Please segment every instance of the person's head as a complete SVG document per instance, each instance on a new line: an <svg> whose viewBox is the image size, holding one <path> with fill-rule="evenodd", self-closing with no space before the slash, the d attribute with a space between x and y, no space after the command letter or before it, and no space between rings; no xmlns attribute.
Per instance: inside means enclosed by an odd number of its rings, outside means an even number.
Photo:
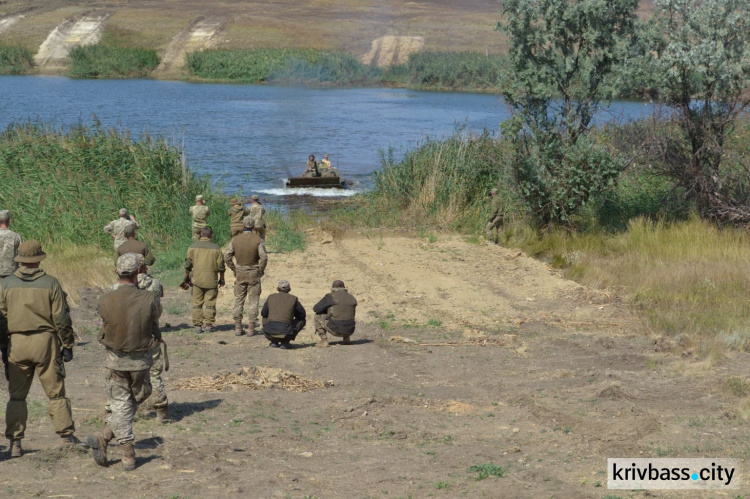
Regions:
<svg viewBox="0 0 750 499"><path fill-rule="evenodd" d="M10 211L8 210L0 210L0 227L7 228L10 224L11 220Z"/></svg>
<svg viewBox="0 0 750 499"><path fill-rule="evenodd" d="M211 239L213 235L213 230L211 226L207 225L201 229L200 234L202 238L206 238Z"/></svg>
<svg viewBox="0 0 750 499"><path fill-rule="evenodd" d="M241 204L238 199L239 198L233 197L229 200L230 205L235 206L235 205L239 205Z"/></svg>
<svg viewBox="0 0 750 499"><path fill-rule="evenodd" d="M335 280L332 284L332 290L341 289L345 289L345 285L343 281L339 280Z"/></svg>
<svg viewBox="0 0 750 499"><path fill-rule="evenodd" d="M118 213L120 218L129 218L128 215L129 214L127 209L125 208L121 208Z"/></svg>
<svg viewBox="0 0 750 499"><path fill-rule="evenodd" d="M130 223L126 224L123 230L123 235L127 238L129 239L134 237L136 232L136 227L135 223Z"/></svg>
<svg viewBox="0 0 750 499"><path fill-rule="evenodd" d="M14 261L30 268L35 268L39 267L40 262L47 257L46 253L42 250L40 243L34 240L30 240L24 242L19 245L16 257L15 256Z"/></svg>
<svg viewBox="0 0 750 499"><path fill-rule="evenodd" d="M315 158L314 154L310 154L308 159L311 161L314 161L315 159Z"/></svg>
<svg viewBox="0 0 750 499"><path fill-rule="evenodd" d="M253 202L258 203L259 201L259 196L257 194L253 194L251 198Z"/></svg>
<svg viewBox="0 0 750 499"><path fill-rule="evenodd" d="M277 291L285 293L289 293L291 290L291 286L288 280L283 279L281 280L280 280L277 287Z"/></svg>
<svg viewBox="0 0 750 499"><path fill-rule="evenodd" d="M324 159L328 160L329 158L329 154L325 154L324 157Z"/></svg>
<svg viewBox="0 0 750 499"><path fill-rule="evenodd" d="M198 195L196 195L195 200L196 204L200 205L205 204L204 197L200 194Z"/></svg>
<svg viewBox="0 0 750 499"><path fill-rule="evenodd" d="M250 216L246 216L242 221L244 230L247 231L252 231L255 225L255 221L254 217Z"/></svg>
<svg viewBox="0 0 750 499"><path fill-rule="evenodd" d="M115 270L121 282L125 282L134 283L139 272L140 266L140 262L136 253L126 253L118 258Z"/></svg>
<svg viewBox="0 0 750 499"><path fill-rule="evenodd" d="M498 195L498 190L497 188L493 188L490 192L491 197L492 196L494 196Z"/></svg>

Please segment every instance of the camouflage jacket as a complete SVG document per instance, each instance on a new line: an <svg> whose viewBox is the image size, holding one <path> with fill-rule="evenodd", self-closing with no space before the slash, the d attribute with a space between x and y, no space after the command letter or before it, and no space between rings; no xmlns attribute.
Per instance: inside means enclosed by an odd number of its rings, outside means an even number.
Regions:
<svg viewBox="0 0 750 499"><path fill-rule="evenodd" d="M136 228L140 227L139 223L135 221L127 219L121 217L111 222L104 227L104 232L109 235L114 237L114 248L116 252L120 245L124 243L127 239L124 233L125 228L132 224L134 224Z"/></svg>
<svg viewBox="0 0 750 499"><path fill-rule="evenodd" d="M502 200L499 195L495 195L492 199L491 205L491 209L490 220L491 221L497 217L502 217L505 211L504 204Z"/></svg>
<svg viewBox="0 0 750 499"><path fill-rule="evenodd" d="M254 203L249 206L247 211L248 215L252 216L257 225L258 222L264 221L265 210L263 206L259 203Z"/></svg>
<svg viewBox="0 0 750 499"><path fill-rule="evenodd" d="M18 247L23 240L20 235L8 229L0 229L0 277L8 276L14 273L19 265L13 260L17 254Z"/></svg>
<svg viewBox="0 0 750 499"><path fill-rule="evenodd" d="M207 218L210 214L210 209L205 205L192 205L189 210L192 220L193 226L200 227L205 226L207 222Z"/></svg>

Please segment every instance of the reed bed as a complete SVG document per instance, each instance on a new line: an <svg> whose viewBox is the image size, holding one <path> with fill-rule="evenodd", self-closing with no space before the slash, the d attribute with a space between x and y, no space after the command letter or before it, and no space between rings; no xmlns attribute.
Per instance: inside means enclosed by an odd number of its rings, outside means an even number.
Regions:
<svg viewBox="0 0 750 499"><path fill-rule="evenodd" d="M159 65L159 58L154 50L135 47L128 47L104 44L98 44L87 46L79 46L72 49L69 55L70 66L69 71L71 76L82 78L139 78L146 77Z"/></svg>
<svg viewBox="0 0 750 499"><path fill-rule="evenodd" d="M6 45L0 44L0 74L7 75L16 75L29 73L33 68L33 55L30 50L25 47L13 45Z"/></svg>

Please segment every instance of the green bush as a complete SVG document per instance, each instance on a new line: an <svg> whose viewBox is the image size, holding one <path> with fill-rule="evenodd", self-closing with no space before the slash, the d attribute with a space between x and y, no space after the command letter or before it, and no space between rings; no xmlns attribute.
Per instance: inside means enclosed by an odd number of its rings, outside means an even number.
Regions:
<svg viewBox="0 0 750 499"><path fill-rule="evenodd" d="M79 46L72 49L69 55L71 76L83 78L135 78L146 77L159 65L159 59L154 50L132 47L99 44L87 46Z"/></svg>
<svg viewBox="0 0 750 499"><path fill-rule="evenodd" d="M483 90L497 88L500 83L503 66L508 62L506 57L497 55L487 56L483 54L471 52L422 52L411 54L407 62L401 66L397 66L386 71L383 81L404 84L411 87L435 89L479 89Z"/></svg>
<svg viewBox="0 0 750 499"><path fill-rule="evenodd" d="M18 46L0 45L0 74L24 74L29 72L33 67L33 55L28 49Z"/></svg>

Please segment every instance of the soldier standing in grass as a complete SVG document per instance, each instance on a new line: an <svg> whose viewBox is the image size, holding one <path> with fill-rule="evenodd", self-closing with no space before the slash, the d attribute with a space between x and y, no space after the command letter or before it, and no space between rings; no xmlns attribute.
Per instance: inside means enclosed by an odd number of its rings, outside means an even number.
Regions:
<svg viewBox="0 0 750 499"><path fill-rule="evenodd" d="M262 204L259 200L259 196L255 194L251 198L252 202L247 210L247 214L253 217L255 222L254 229L263 241L265 241L265 210Z"/></svg>
<svg viewBox="0 0 750 499"><path fill-rule="evenodd" d="M269 347L279 347L283 349L292 349L290 342L295 339L306 323L306 311L295 295L290 294L291 288L290 283L286 280L281 280L278 284L276 293L269 296L261 311L261 315L263 319L263 330L266 337L270 342Z"/></svg>
<svg viewBox="0 0 750 499"><path fill-rule="evenodd" d="M254 335L257 318L259 300L261 292L261 280L267 264L267 255L264 243L257 233L253 231L255 220L252 215L248 215L243 221L244 229L242 233L233 237L224 254L224 262L234 273L236 278L234 287L235 301L233 312L235 327L235 335L240 336L244 334L242 323L244 303L247 296L249 303L248 311L249 323L248 335ZM236 260L236 265L232 260Z"/></svg>
<svg viewBox="0 0 750 499"><path fill-rule="evenodd" d="M315 329L320 338L319 346L328 347L326 333L343 338L343 345L350 345L350 337L354 332L356 323L355 314L358 300L348 292L343 281L337 280L332 283L332 290L321 299L313 308L315 315Z"/></svg>
<svg viewBox="0 0 750 499"><path fill-rule="evenodd" d="M107 399L112 411L107 418L105 428L97 434L88 437L88 443L92 447L95 463L107 467L107 446L114 437L123 448L122 465L127 472L136 468L136 462L132 424L138 405L147 399L152 391L150 372L153 362L152 350L159 347L161 336L159 325L161 310L160 301L153 292L136 288L139 265L138 255L127 254L118 258L116 269L119 279L119 287L102 297L99 308L103 323L100 341L106 348L105 366L109 371L106 380Z"/></svg>
<svg viewBox="0 0 750 499"><path fill-rule="evenodd" d="M120 245L124 243L127 239L124 233L125 228L131 225L135 225L136 229L140 227L139 223L129 214L127 208L121 208L119 211L119 218L106 225L103 230L114 239L114 248L116 252Z"/></svg>
<svg viewBox="0 0 750 499"><path fill-rule="evenodd" d="M491 213L489 219L489 221L486 226L486 236L488 240L494 244L497 244L499 239L499 227L502 225L504 216L504 205L502 200L498 194L498 189L494 188L490 191L491 199Z"/></svg>
<svg viewBox="0 0 750 499"><path fill-rule="evenodd" d="M0 286L2 283L3 279L14 273L19 265L14 259L17 254L19 246L23 241L23 238L18 234L10 230L11 218L9 210L0 210Z"/></svg>
<svg viewBox="0 0 750 499"><path fill-rule="evenodd" d="M147 243L135 239L136 227L134 224L130 224L123 229L123 234L126 238L126 241L117 248L118 257L128 253L132 253L142 255L147 266L152 266L155 262L155 258L148 247Z"/></svg>
<svg viewBox="0 0 750 499"><path fill-rule="evenodd" d="M188 248L185 263L185 280L192 282L193 309L192 318L196 334L204 331L203 325L205 320L205 332L212 332L216 316L216 304L218 293L218 287L222 287L226 284L224 279L225 265L224 260L220 247L212 242L213 231L211 227L207 225L201 229L201 239L194 243Z"/></svg>
<svg viewBox="0 0 750 499"><path fill-rule="evenodd" d="M21 264L14 274L5 278L0 291L0 313L7 318L7 324L0 325L0 347L8 381L9 399L6 410L6 436L10 441L9 449L10 457L20 457L23 453L21 442L25 435L28 413L26 399L36 372L49 401L48 411L63 447L70 447L82 444L74 435L75 429L70 401L65 395L65 364L73 359L74 334L65 293L57 279L45 273L40 267L40 262L47 257L39 242L31 240L20 244L15 261Z"/></svg>
<svg viewBox="0 0 750 499"><path fill-rule="evenodd" d="M210 214L210 210L207 206L203 196L199 194L195 198L195 205L190 207L189 211L192 219L192 237L193 241L198 241L201 237L201 229L207 225L207 218Z"/></svg>
<svg viewBox="0 0 750 499"><path fill-rule="evenodd" d="M246 210L244 205L237 197L232 197L230 200L230 207L228 214L230 217L230 235L233 237L243 232L243 218L248 214L248 210Z"/></svg>

